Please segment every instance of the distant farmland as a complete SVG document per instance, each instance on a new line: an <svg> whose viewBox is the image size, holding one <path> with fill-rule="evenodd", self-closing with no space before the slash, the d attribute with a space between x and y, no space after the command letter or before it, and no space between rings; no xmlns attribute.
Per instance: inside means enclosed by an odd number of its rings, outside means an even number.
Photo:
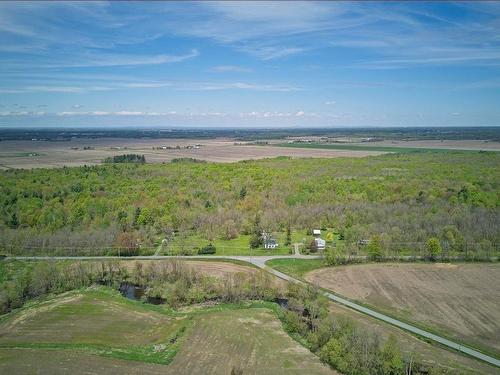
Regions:
<svg viewBox="0 0 500 375"><path fill-rule="evenodd" d="M54 168L66 166L77 166L101 164L105 158L126 154L135 154L144 155L147 163L163 163L180 158L190 158L223 163L254 159L273 158L281 156L301 158L306 157L322 158L343 157L360 157L378 155L384 153L376 150L331 150L309 149L290 149L266 146L235 144L234 140L225 138L209 139L135 139L113 138L99 138L97 139L77 139L61 141L46 141L10 140L1 142L0 157L0 169L21 168L27 169L34 168Z"/></svg>
<svg viewBox="0 0 500 375"><path fill-rule="evenodd" d="M427 152L449 153L450 152L472 152L487 151L496 152L500 151L500 143L496 142L474 141L445 141L441 142L437 141L385 141L381 142L345 143L324 143L316 142L308 143L304 142L290 143L280 143L275 145L280 147L310 149L341 150L360 151L372 151L398 153Z"/></svg>

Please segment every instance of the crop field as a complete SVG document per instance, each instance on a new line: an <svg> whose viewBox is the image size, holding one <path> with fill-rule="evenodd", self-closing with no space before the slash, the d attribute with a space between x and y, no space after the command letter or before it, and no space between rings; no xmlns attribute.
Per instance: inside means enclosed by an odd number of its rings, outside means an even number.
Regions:
<svg viewBox="0 0 500 375"><path fill-rule="evenodd" d="M410 334L388 324L377 320L338 304L331 302L328 310L338 318L344 318L353 321L362 329L368 332L375 332L384 340L392 336L396 338L402 351L406 354L407 358L411 357L422 361L429 365L434 365L439 364L439 366L448 370L452 374L458 369L467 374L498 374L497 368L477 360L452 352L448 350L426 342Z"/></svg>
<svg viewBox="0 0 500 375"><path fill-rule="evenodd" d="M354 321L357 325L365 330L378 334L381 338L386 339L391 335L397 338L401 349L406 355L423 360L430 365L437 364L445 368L452 369L460 369L466 373L476 374L497 374L496 369L486 364L458 354L425 342L410 334L388 324L372 318L336 303L330 301L329 306L330 312L338 318L343 318ZM304 276L324 272L333 272L333 268L327 266L324 260L320 259L309 260L301 259L273 259L265 264L284 273L304 280Z"/></svg>
<svg viewBox="0 0 500 375"><path fill-rule="evenodd" d="M305 274L306 280L344 296L374 306L379 310L420 324L431 329L435 329L447 335L496 354L500 353L500 311L497 304L500 299L500 290L498 283L500 276L500 265L496 264L369 264L318 269Z"/></svg>
<svg viewBox="0 0 500 375"><path fill-rule="evenodd" d="M439 153L462 152L466 153L483 151L496 152L500 151L500 142L476 141L450 141L446 142L434 141L383 141L381 142L356 142L326 143L322 142L300 143L276 143L276 146L287 148L308 150L316 149L327 150L368 152L395 153L404 153L427 152Z"/></svg>
<svg viewBox="0 0 500 375"><path fill-rule="evenodd" d="M125 373L135 375L153 375L168 374L164 365L96 356L79 350L67 349L63 350L22 348L9 348L7 349L0 349L0 373L5 374L45 374L49 375L68 374L100 374L121 375Z"/></svg>
<svg viewBox="0 0 500 375"><path fill-rule="evenodd" d="M189 344L182 347L170 366L174 373L196 374L200 373L221 374L230 373L232 368L241 368L243 373L270 374L294 373L299 374L307 372L309 374L332 374L336 373L320 363L318 358L292 339L282 330L280 322L269 309L250 309L244 310L226 311L208 314L199 317L193 325L186 340Z"/></svg>
<svg viewBox="0 0 500 375"><path fill-rule="evenodd" d="M121 373L181 374L204 373L211 374L230 373L233 368L242 369L244 373L302 373L306 370L312 374L334 374L336 373L321 363L318 358L286 334L272 311L264 307L227 309L223 307L186 314L173 314L162 308L128 300L106 289L74 291L42 302L34 302L18 311L4 316L0 323L0 373L61 373L65 370L77 374L102 372L103 368L115 373Z"/></svg>
<svg viewBox="0 0 500 375"><path fill-rule="evenodd" d="M170 139L166 140L154 139L105 139L76 139L69 141L2 141L2 147L0 151L0 165L3 169L16 168L50 168L66 166L76 166L100 164L107 157L130 153L145 155L146 162L159 163L167 162L176 158L193 158L216 162L232 162L253 159L272 158L280 156L299 157L361 157L381 154L381 152L375 151L329 150L301 149L287 149L268 146L244 145L236 145L233 139Z"/></svg>
<svg viewBox="0 0 500 375"><path fill-rule="evenodd" d="M132 304L123 298L116 296L108 296L99 291L80 293L68 293L53 300L51 299L20 311L9 319L4 320L0 325L0 346L4 344L37 343L78 344L120 346L125 342L129 345L143 345L160 343L167 338L174 334L179 327L179 322L167 316L150 311L138 304Z"/></svg>
<svg viewBox="0 0 500 375"><path fill-rule="evenodd" d="M354 142L353 145L358 145L388 147L428 148L433 149L467 150L499 151L500 151L500 142L488 140L451 140L447 139L439 140L395 140L387 139L387 140L371 142Z"/></svg>
<svg viewBox="0 0 500 375"><path fill-rule="evenodd" d="M223 277L236 274L237 273L243 273L247 274L256 272L260 272L257 268L228 262L216 261L207 261L190 260L186 261L180 261L182 264L194 269L199 273L209 276L219 277ZM123 261L122 264L130 270L134 269L136 263L142 263L143 267L147 267L150 263L154 262L156 264L163 262L169 262L169 260L161 261L163 260L142 260L140 261Z"/></svg>

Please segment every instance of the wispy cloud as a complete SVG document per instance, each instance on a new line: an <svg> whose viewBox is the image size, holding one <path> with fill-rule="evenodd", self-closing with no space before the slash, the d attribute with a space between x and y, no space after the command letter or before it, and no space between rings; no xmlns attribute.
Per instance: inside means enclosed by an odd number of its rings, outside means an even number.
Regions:
<svg viewBox="0 0 500 375"><path fill-rule="evenodd" d="M173 35L212 41L264 60L278 59L306 53L319 48L326 49L350 48L373 51L369 61L358 61L366 67L396 66L400 67L422 63L427 64L483 63L498 60L498 54L492 52L499 49L498 29L500 17L497 5L480 3L453 3L448 7L466 10L458 21L445 12L430 11L404 3L387 5L382 3L330 2L244 2L154 3L142 8L141 4L85 3L0 3L0 35L4 38L0 51L47 55L56 53L63 58L63 63L51 65L63 67L155 65L183 61L200 55L196 49L184 54L128 55L109 52L124 45L139 44ZM460 51L469 52L460 56Z"/></svg>
<svg viewBox="0 0 500 375"><path fill-rule="evenodd" d="M231 90L245 90L258 91L281 92L286 92L299 91L300 88L291 86L283 85L261 84L250 83L240 82L207 82L203 83L190 83L179 85L179 90L208 91Z"/></svg>
<svg viewBox="0 0 500 375"><path fill-rule="evenodd" d="M98 67L132 66L151 65L156 65L176 63L191 59L200 55L199 50L193 49L186 53L178 55L158 54L160 55L142 55L99 53L78 53L67 56L62 56L55 62L53 58L47 57L41 58L34 61L24 60L20 63L12 59L8 59L4 60L4 68L25 68L34 67L38 69L43 68L49 69L60 68Z"/></svg>
<svg viewBox="0 0 500 375"><path fill-rule="evenodd" d="M219 65L211 68L209 70L210 72L227 73L225 72L246 73L250 73L254 71L253 69L241 66L233 65Z"/></svg>
<svg viewBox="0 0 500 375"><path fill-rule="evenodd" d="M89 85L84 82L78 81L76 85L69 86L49 85L35 85L21 86L17 88L0 87L0 92L9 93L34 93L39 92L76 94L89 92L119 90L130 89L151 89L168 88L173 90L188 91L210 91L233 90L265 91L272 92L289 92L302 90L298 87L285 85L238 82L216 82L218 81L205 82L181 81L158 81L157 82L145 81L126 82L114 81L109 82L105 85Z"/></svg>

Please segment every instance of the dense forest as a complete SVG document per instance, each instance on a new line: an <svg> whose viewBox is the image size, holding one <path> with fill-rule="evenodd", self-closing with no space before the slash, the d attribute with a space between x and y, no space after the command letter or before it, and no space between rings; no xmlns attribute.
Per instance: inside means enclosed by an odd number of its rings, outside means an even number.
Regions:
<svg viewBox="0 0 500 375"><path fill-rule="evenodd" d="M421 152L404 154L391 154L367 158L305 159L282 158L225 164L205 163L183 160L167 164L111 164L88 167L28 170L7 170L0 173L0 250L9 253L42 253L50 249L84 249L93 253L104 253L110 249L140 245L149 249L171 235L201 236L208 242L218 238L229 239L252 233L257 216L262 230L283 233L289 229L305 231L311 228L333 228L349 249L361 240L377 236L385 249L392 252L419 251L431 237L439 238L444 250L453 252L478 251L491 252L500 249L500 154L484 152L471 153L453 152L444 153Z"/></svg>

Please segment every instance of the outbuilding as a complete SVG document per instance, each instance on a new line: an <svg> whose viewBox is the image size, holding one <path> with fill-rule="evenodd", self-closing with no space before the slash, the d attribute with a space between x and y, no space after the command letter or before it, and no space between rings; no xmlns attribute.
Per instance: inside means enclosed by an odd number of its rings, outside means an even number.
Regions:
<svg viewBox="0 0 500 375"><path fill-rule="evenodd" d="M326 246L326 241L318 237L319 238L315 238L315 241L317 250L325 250Z"/></svg>

